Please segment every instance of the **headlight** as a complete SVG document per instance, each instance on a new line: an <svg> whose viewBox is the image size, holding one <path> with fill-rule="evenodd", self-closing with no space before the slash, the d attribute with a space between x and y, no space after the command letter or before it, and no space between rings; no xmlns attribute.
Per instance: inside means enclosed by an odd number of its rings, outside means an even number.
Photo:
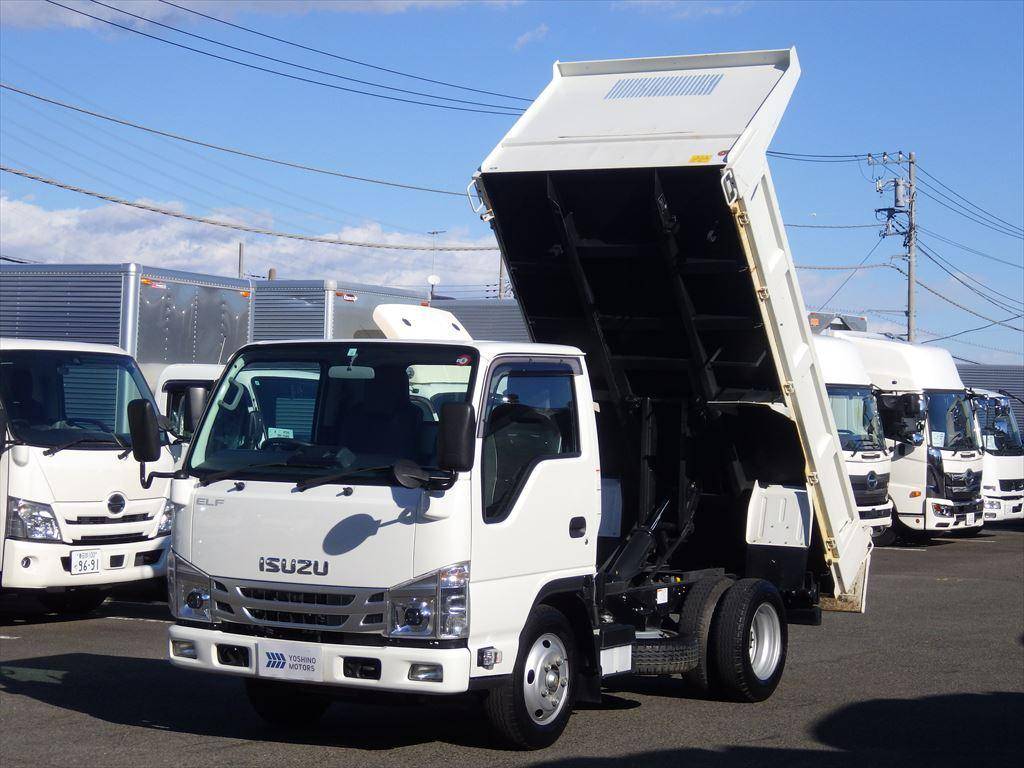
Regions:
<svg viewBox="0 0 1024 768"><path fill-rule="evenodd" d="M467 637L469 626L468 598L469 578L469 563L459 563L442 569L397 586L387 592L387 635L394 637L454 639Z"/></svg>
<svg viewBox="0 0 1024 768"><path fill-rule="evenodd" d="M176 554L172 550L169 555L167 573L168 595L168 604L177 618L195 621L211 622L211 580L209 576Z"/></svg>
<svg viewBox="0 0 1024 768"><path fill-rule="evenodd" d="M941 517L954 517L954 510L938 503L932 503L932 510L935 515Z"/></svg>
<svg viewBox="0 0 1024 768"><path fill-rule="evenodd" d="M12 497L8 497L6 533L8 537L16 539L42 541L60 541L61 537L59 525L52 509L49 505Z"/></svg>
<svg viewBox="0 0 1024 768"><path fill-rule="evenodd" d="M1001 502L997 500L984 500L984 508L986 509L997 510L1001 508Z"/></svg>
<svg viewBox="0 0 1024 768"><path fill-rule="evenodd" d="M165 536L171 534L173 527L174 517L183 505L176 504L168 499L165 504L159 519L156 536Z"/></svg>

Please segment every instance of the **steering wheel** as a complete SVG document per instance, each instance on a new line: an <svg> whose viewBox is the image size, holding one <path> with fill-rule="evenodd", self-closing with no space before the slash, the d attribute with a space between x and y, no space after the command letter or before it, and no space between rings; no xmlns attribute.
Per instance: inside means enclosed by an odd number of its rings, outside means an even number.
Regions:
<svg viewBox="0 0 1024 768"><path fill-rule="evenodd" d="M277 451L286 450L298 450L310 446L310 443L291 438L277 437L266 439L261 447L267 450L273 450Z"/></svg>
<svg viewBox="0 0 1024 768"><path fill-rule="evenodd" d="M92 424L98 426L102 432L112 433L112 431L106 424L99 420L85 417L79 417L75 418L64 418L65 423L74 426L80 426L83 424Z"/></svg>

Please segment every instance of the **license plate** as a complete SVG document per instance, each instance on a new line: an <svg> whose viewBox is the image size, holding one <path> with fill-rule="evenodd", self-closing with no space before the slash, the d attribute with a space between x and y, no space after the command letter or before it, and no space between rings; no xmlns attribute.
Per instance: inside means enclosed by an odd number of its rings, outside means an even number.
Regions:
<svg viewBox="0 0 1024 768"><path fill-rule="evenodd" d="M258 660L257 672L259 676L272 678L323 682L323 655L320 646L299 643L268 641L258 643Z"/></svg>
<svg viewBox="0 0 1024 768"><path fill-rule="evenodd" d="M957 515L956 516L955 521L958 525L959 524L965 523L966 517L967 516L963 514L959 514Z"/></svg>
<svg viewBox="0 0 1024 768"><path fill-rule="evenodd" d="M972 512L972 514L967 514L965 524L968 525L974 525L975 523L975 516Z"/></svg>
<svg viewBox="0 0 1024 768"><path fill-rule="evenodd" d="M71 552L70 573L73 575L80 575L99 572L101 554L99 550L78 550Z"/></svg>

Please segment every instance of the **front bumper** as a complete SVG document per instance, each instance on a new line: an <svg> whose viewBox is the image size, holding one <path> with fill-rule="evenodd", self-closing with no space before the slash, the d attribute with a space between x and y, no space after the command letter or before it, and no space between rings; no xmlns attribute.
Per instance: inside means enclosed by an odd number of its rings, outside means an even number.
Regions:
<svg viewBox="0 0 1024 768"><path fill-rule="evenodd" d="M0 585L9 589L38 589L112 585L163 577L166 571L167 554L171 536L163 537L125 544L79 545L37 542L7 539L4 544L3 571ZM100 554L100 570L94 573L73 575L70 571L70 559L72 550L98 550Z"/></svg>
<svg viewBox="0 0 1024 768"><path fill-rule="evenodd" d="M296 683L318 683L356 689L425 694L454 694L468 691L471 665L469 648L444 648L326 644L276 640L266 641L257 637L175 624L169 630L168 653L171 662L180 667L240 676L265 677L257 667L266 663L260 655L261 642L272 642L276 652L285 644L291 652L302 656L318 655L321 660L317 679L295 678ZM380 679L366 679L344 676L344 663L346 658L379 660L380 664ZM410 667L414 664L437 664L443 666L443 682L409 680ZM234 646L248 650L248 666L233 666L221 663L218 657L218 645ZM196 659L177 657L172 651L172 641L191 641L195 648ZM274 675L272 679L281 680L280 675Z"/></svg>
<svg viewBox="0 0 1024 768"><path fill-rule="evenodd" d="M877 533L887 528L892 524L892 517L894 509L894 504L890 501L885 504L876 506L862 506L858 507L858 512L862 526L866 528L874 529Z"/></svg>
<svg viewBox="0 0 1024 768"><path fill-rule="evenodd" d="M984 513L984 520L993 522L1024 519L1024 499L1020 496L1009 498L1004 498L987 496L982 498L986 504L994 502L998 503L998 507L994 509L985 508Z"/></svg>
<svg viewBox="0 0 1024 768"><path fill-rule="evenodd" d="M958 502L943 499L925 498L924 530L933 531L950 531L970 529L980 527L984 524L983 507L981 500ZM933 504L940 504L950 514L939 515L933 511ZM912 526L921 529L922 525Z"/></svg>

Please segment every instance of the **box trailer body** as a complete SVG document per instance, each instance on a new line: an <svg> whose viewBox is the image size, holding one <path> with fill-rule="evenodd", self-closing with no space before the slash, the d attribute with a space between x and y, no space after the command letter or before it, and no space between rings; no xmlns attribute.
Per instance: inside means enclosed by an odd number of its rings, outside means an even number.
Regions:
<svg viewBox="0 0 1024 768"><path fill-rule="evenodd" d="M799 74L794 50L556 65L554 79L482 165L476 183L484 217L492 223L533 338L531 342L475 342L454 318L433 321L428 308L400 308L377 321L392 338L252 343L233 356L212 395L171 496L183 509L174 533L169 656L177 666L243 676L256 711L271 721L309 722L323 712L330 687L427 694L480 692L493 725L518 747L541 747L559 737L575 701L599 701L601 680L619 674L687 674L693 683L751 702L769 697L785 668L787 622L818 623L821 605L856 612L864 608L872 542L859 520L763 154Z"/></svg>
<svg viewBox="0 0 1024 768"><path fill-rule="evenodd" d="M154 391L164 366L177 363L220 364L249 339L251 289L249 281L181 271L160 269L133 263L101 265L0 265L0 336L106 344L119 347L135 358Z"/></svg>
<svg viewBox="0 0 1024 768"><path fill-rule="evenodd" d="M168 500L168 480L160 477L146 487L140 481L139 465L127 453L129 401L141 398L152 403L152 395L136 363L122 348L76 342L0 338L0 535L0 589L31 591L53 610L78 612L100 605L111 585L163 577L173 516ZM166 440L152 469L168 472L174 464Z"/></svg>
<svg viewBox="0 0 1024 768"><path fill-rule="evenodd" d="M984 522L981 497L983 459L975 429L969 395L962 382L949 352L941 348L907 343L868 333L836 332L836 336L855 345L874 386L880 390L878 399L887 440L892 451L892 471L890 479L890 495L895 504L895 521L907 532L924 536L940 532L959 531L977 534Z"/></svg>
<svg viewBox="0 0 1024 768"><path fill-rule="evenodd" d="M844 456L861 522L870 529L876 542L889 536L888 530L892 524L893 502L889 496L888 487L891 470L891 456L886 444L872 383L855 346L839 338L816 335L814 341Z"/></svg>
<svg viewBox="0 0 1024 768"><path fill-rule="evenodd" d="M1024 440L1012 406L1012 396L1003 392L972 388L971 393L979 444L984 455L981 488L985 522L993 522L1024 519Z"/></svg>

